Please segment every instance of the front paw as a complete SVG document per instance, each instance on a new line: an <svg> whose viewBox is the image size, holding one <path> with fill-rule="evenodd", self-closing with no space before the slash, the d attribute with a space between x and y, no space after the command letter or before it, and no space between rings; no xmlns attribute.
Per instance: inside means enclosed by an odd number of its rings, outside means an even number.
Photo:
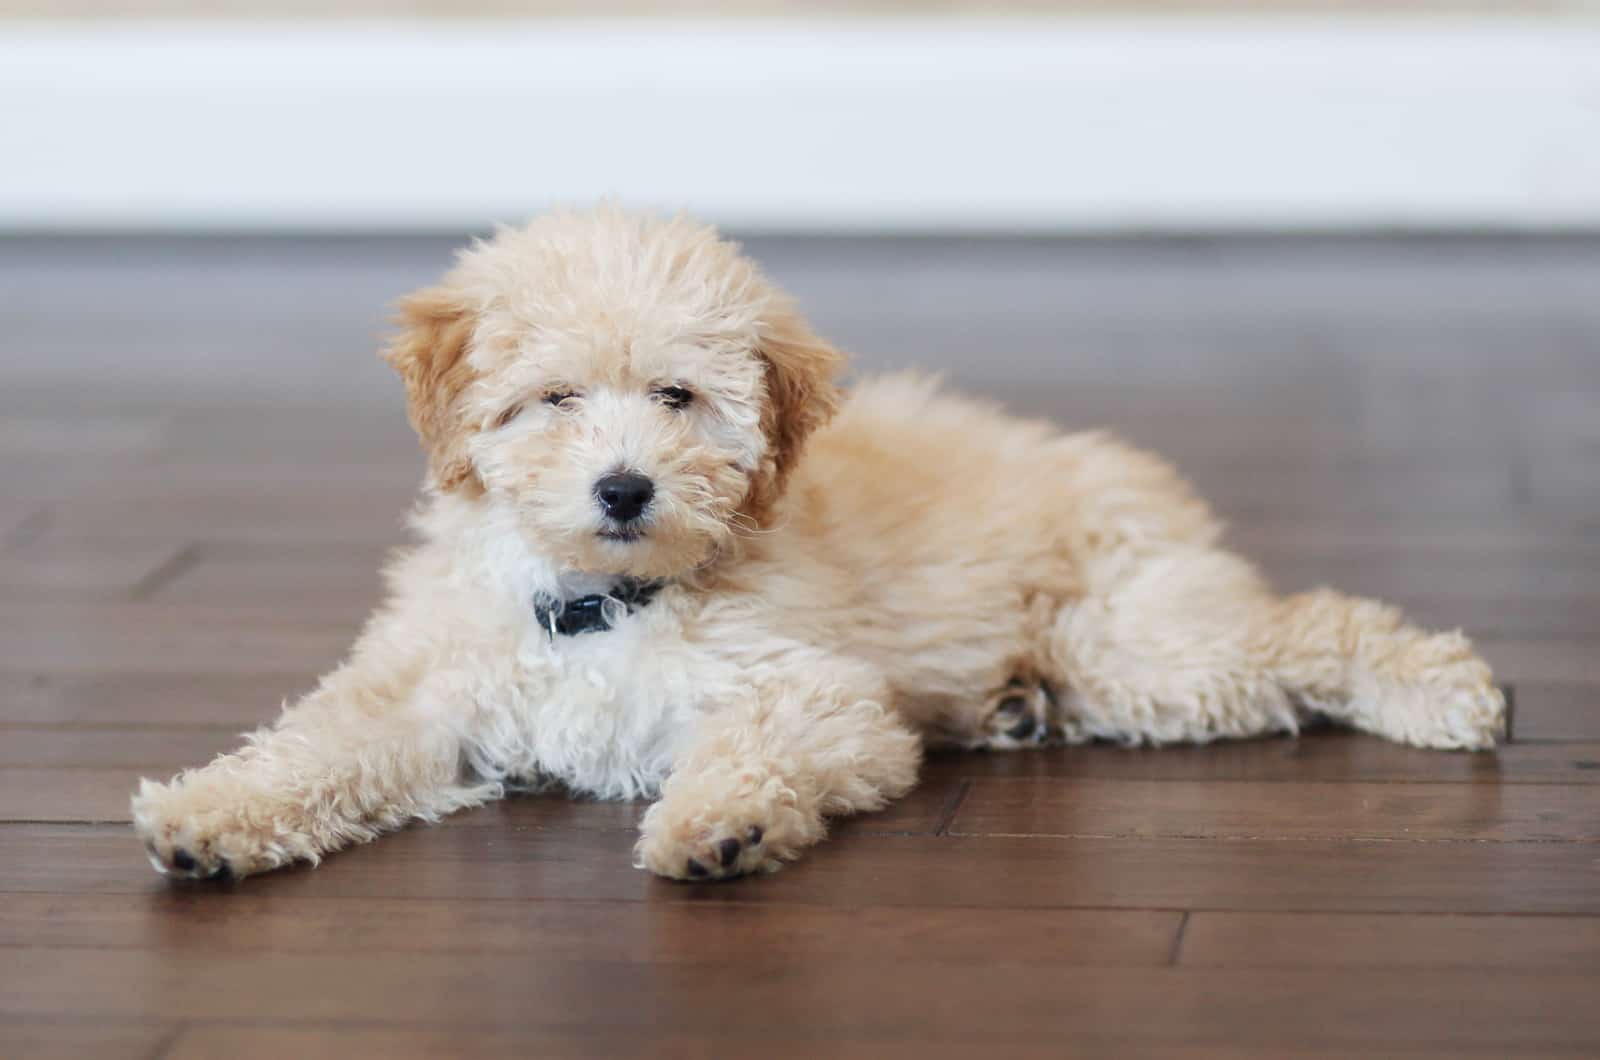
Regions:
<svg viewBox="0 0 1600 1060"><path fill-rule="evenodd" d="M166 785L145 780L131 802L134 826L156 871L169 877L189 879L236 878L274 868L298 857L315 856L307 839L284 833L270 808L256 804L260 799L240 786L219 782L213 777L197 782L191 777L181 777Z"/></svg>
<svg viewBox="0 0 1600 1060"><path fill-rule="evenodd" d="M820 834L820 824L810 824L791 798L745 798L719 804L694 800L686 794L684 798L668 797L650 807L641 825L641 837L635 849L635 865L670 879L709 880L777 870Z"/></svg>
<svg viewBox="0 0 1600 1060"><path fill-rule="evenodd" d="M761 871L773 871L781 862L769 861L765 844L766 830L761 824L745 826L741 833L726 834L713 830L701 839L684 843L653 844L641 839L638 852L641 867L670 878L696 880L719 879Z"/></svg>

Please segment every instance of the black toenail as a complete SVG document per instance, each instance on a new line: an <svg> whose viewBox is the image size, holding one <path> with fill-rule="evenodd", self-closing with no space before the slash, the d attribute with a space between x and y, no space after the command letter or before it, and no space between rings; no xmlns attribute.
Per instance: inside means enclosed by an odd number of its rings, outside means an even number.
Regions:
<svg viewBox="0 0 1600 1060"><path fill-rule="evenodd" d="M764 836L764 829L759 825L752 825L749 830L749 838L748 842L753 846L761 843Z"/></svg>
<svg viewBox="0 0 1600 1060"><path fill-rule="evenodd" d="M1020 696L1008 696L997 705L996 712L1001 715L1011 716L1020 714L1026 710L1027 702L1025 698Z"/></svg>
<svg viewBox="0 0 1600 1060"><path fill-rule="evenodd" d="M724 868L731 867L739 855L742 845L739 840L732 838L726 838L718 844L721 864Z"/></svg>
<svg viewBox="0 0 1600 1060"><path fill-rule="evenodd" d="M693 858L687 860L687 871L690 876L695 877L705 877L709 875L708 871L703 865Z"/></svg>
<svg viewBox="0 0 1600 1060"><path fill-rule="evenodd" d="M1038 735L1039 725L1037 720L1031 717L1027 717L1006 731L1007 736L1015 740L1029 740Z"/></svg>
<svg viewBox="0 0 1600 1060"><path fill-rule="evenodd" d="M185 850L181 848L176 848L173 853L173 863L176 868L185 871L191 871L196 867L196 863L193 857Z"/></svg>
<svg viewBox="0 0 1600 1060"><path fill-rule="evenodd" d="M235 878L230 863L224 858L212 874L212 878L220 880L231 880Z"/></svg>

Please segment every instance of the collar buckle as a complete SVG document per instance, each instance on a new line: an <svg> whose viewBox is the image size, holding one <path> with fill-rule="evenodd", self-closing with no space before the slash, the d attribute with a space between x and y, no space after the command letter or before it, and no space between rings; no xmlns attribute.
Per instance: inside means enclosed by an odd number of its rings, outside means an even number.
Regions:
<svg viewBox="0 0 1600 1060"><path fill-rule="evenodd" d="M554 643L556 635L570 636L584 633L609 631L612 626L608 605L621 604L626 615L647 605L664 584L660 581L644 581L628 578L622 580L607 593L564 599L541 595L534 597L535 617Z"/></svg>

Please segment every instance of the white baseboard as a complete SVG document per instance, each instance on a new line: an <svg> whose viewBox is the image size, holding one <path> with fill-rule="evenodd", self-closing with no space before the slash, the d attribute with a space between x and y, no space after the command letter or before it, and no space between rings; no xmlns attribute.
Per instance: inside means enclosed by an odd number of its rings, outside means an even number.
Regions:
<svg viewBox="0 0 1600 1060"><path fill-rule="evenodd" d="M552 201L589 201L610 193L629 203L685 207L743 230L1112 230L1600 227L1600 22L1571 19L1164 17L1148 19L840 21L233 24L20 24L0 30L0 229L471 229L525 215Z"/></svg>

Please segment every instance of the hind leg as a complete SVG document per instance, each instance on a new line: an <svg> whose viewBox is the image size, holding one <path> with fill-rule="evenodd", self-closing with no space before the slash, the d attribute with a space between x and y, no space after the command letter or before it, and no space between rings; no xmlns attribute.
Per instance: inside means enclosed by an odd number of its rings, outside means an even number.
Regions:
<svg viewBox="0 0 1600 1060"><path fill-rule="evenodd" d="M1197 742L1298 730L1300 712L1251 641L1256 616L1269 607L1273 598L1250 566L1234 556L1203 546L1177 545L1120 559L1115 567L1093 572L1086 595L1060 611L1046 645L1051 675L1063 688L1060 724L1069 743L1102 738L1127 744Z"/></svg>
<svg viewBox="0 0 1600 1060"><path fill-rule="evenodd" d="M1429 634L1403 623L1395 609L1325 591L1282 599L1274 596L1247 562L1228 553L1197 546L1174 546L1148 553L1091 582L1090 593L1061 612L1047 646L1055 678L1070 689L1061 706L1068 739L1103 738L1130 743L1198 742L1297 730L1301 719L1312 712L1396 740L1430 748L1490 747L1503 729L1504 703L1486 667L1459 634Z"/></svg>
<svg viewBox="0 0 1600 1060"><path fill-rule="evenodd" d="M1422 747L1449 749L1491 748L1505 733L1505 701L1489 669L1460 632L1431 633L1406 623L1396 607L1323 589L1281 599L1260 632L1259 649L1281 683L1305 706L1345 724L1400 742Z"/></svg>

